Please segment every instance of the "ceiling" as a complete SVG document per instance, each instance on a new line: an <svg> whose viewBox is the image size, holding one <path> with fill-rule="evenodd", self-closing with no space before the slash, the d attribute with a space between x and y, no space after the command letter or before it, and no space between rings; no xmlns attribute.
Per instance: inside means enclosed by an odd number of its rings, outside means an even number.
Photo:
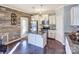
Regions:
<svg viewBox="0 0 79 59"><path fill-rule="evenodd" d="M31 14L40 13L54 13L54 10L60 7L64 6L64 4L1 4L1 6L3 6L14 9L20 11Z"/></svg>

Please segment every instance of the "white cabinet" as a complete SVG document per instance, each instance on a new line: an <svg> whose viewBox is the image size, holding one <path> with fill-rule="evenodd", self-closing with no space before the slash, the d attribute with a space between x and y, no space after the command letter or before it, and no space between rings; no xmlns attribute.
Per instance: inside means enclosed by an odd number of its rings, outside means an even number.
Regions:
<svg viewBox="0 0 79 59"><path fill-rule="evenodd" d="M48 30L48 37L50 38L54 38L55 40L56 32L55 31L57 30Z"/></svg>
<svg viewBox="0 0 79 59"><path fill-rule="evenodd" d="M29 33L28 36L28 43L39 47L44 48L47 43L47 34L45 33L41 34L37 34Z"/></svg>
<svg viewBox="0 0 79 59"><path fill-rule="evenodd" d="M36 39L35 37L36 40L35 45L39 47L43 47L43 39L41 35L36 35Z"/></svg>
<svg viewBox="0 0 79 59"><path fill-rule="evenodd" d="M73 7L71 10L71 25L79 26L79 6L75 6L77 7Z"/></svg>
<svg viewBox="0 0 79 59"><path fill-rule="evenodd" d="M49 18L49 23L50 25L55 24L56 24L56 22L55 15L50 15Z"/></svg>
<svg viewBox="0 0 79 59"><path fill-rule="evenodd" d="M34 45L36 40L35 38L35 35L31 34L28 34L28 43L32 43L30 44Z"/></svg>

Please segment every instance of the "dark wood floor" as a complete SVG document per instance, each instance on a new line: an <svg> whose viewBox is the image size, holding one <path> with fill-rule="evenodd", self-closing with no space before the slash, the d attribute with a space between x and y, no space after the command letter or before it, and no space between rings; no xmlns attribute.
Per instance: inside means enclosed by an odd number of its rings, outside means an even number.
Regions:
<svg viewBox="0 0 79 59"><path fill-rule="evenodd" d="M49 54L65 54L65 49L64 45L62 45L59 41L55 40L48 39L48 43L45 49L46 53Z"/></svg>
<svg viewBox="0 0 79 59"><path fill-rule="evenodd" d="M7 44L7 49L6 54L8 54L13 48L19 41L12 43L8 45Z"/></svg>
<svg viewBox="0 0 79 59"><path fill-rule="evenodd" d="M45 48L42 48L28 44L27 40L25 39L24 38L23 40L18 42L22 42L20 44L13 53L14 54L65 54L65 50L64 47L59 41L55 40L48 39L47 44ZM8 48L7 53L9 53L14 46L15 46L17 42L15 43L14 43L10 45L8 45Z"/></svg>

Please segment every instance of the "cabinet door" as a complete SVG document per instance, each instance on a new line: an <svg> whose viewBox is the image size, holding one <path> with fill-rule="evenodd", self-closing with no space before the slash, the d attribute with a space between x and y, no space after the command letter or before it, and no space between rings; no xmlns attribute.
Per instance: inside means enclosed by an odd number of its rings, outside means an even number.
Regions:
<svg viewBox="0 0 79 59"><path fill-rule="evenodd" d="M35 38L35 34L28 34L28 43L31 44L35 45L35 40L36 42Z"/></svg>
<svg viewBox="0 0 79 59"><path fill-rule="evenodd" d="M48 33L48 37L51 38L55 38L55 31L53 30L49 30Z"/></svg>
<svg viewBox="0 0 79 59"><path fill-rule="evenodd" d="M50 15L49 18L49 24L52 24L50 25L55 24L56 24L55 15Z"/></svg>
<svg viewBox="0 0 79 59"><path fill-rule="evenodd" d="M76 7L74 10L74 20L76 25L79 25L79 7Z"/></svg>
<svg viewBox="0 0 79 59"><path fill-rule="evenodd" d="M75 25L78 26L79 24L79 6L75 7L74 6L71 10L71 25Z"/></svg>
<svg viewBox="0 0 79 59"><path fill-rule="evenodd" d="M41 47L43 47L43 40L42 35L37 35L36 33L35 42L36 46Z"/></svg>
<svg viewBox="0 0 79 59"><path fill-rule="evenodd" d="M71 25L74 25L74 21L75 23L74 18L74 8L72 8L71 11Z"/></svg>

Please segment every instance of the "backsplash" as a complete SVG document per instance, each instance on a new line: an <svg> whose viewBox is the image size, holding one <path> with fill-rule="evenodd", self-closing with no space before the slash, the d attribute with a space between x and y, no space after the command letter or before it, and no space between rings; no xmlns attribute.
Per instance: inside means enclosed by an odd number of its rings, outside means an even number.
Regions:
<svg viewBox="0 0 79 59"><path fill-rule="evenodd" d="M79 27L75 26L71 26L72 31L74 32L79 31Z"/></svg>

